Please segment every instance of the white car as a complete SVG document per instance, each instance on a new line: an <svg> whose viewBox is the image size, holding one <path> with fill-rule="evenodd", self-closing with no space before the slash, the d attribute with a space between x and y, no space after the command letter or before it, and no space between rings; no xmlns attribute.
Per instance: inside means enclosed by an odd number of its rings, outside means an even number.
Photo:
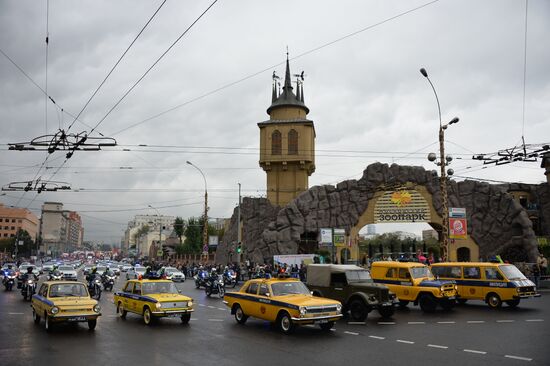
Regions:
<svg viewBox="0 0 550 366"><path fill-rule="evenodd" d="M134 266L127 264L126 264L122 266L121 270L122 272L126 272L134 268L132 267Z"/></svg>
<svg viewBox="0 0 550 366"><path fill-rule="evenodd" d="M146 271L146 267L143 267L139 266L141 267L136 267L133 269L127 271L126 274L126 278L127 280L132 279L138 279L139 277L144 275Z"/></svg>
<svg viewBox="0 0 550 366"><path fill-rule="evenodd" d="M62 274L62 279L64 280L77 281L77 272L72 265L62 265L58 267L59 272Z"/></svg>
<svg viewBox="0 0 550 366"><path fill-rule="evenodd" d="M165 274L166 278L166 279L171 280L174 282L184 282L185 280L185 276L181 271L174 267L164 267L160 270Z"/></svg>

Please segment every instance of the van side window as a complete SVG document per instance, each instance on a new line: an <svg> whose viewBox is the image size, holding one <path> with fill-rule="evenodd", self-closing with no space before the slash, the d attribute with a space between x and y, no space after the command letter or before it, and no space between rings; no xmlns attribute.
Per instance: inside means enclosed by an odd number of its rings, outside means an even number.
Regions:
<svg viewBox="0 0 550 366"><path fill-rule="evenodd" d="M387 271L387 272L385 277L388 278L395 278L396 276L396 272L394 268L389 268Z"/></svg>
<svg viewBox="0 0 550 366"><path fill-rule="evenodd" d="M478 267L464 267L464 278L475 279L480 279L480 268Z"/></svg>
<svg viewBox="0 0 550 366"><path fill-rule="evenodd" d="M347 283L346 278L346 274L344 273L331 273L331 283L332 285L336 284L343 285Z"/></svg>
<svg viewBox="0 0 550 366"><path fill-rule="evenodd" d="M48 296L47 295L48 286L45 284L43 284L39 292L39 295L44 297Z"/></svg>
<svg viewBox="0 0 550 366"><path fill-rule="evenodd" d="M138 282L136 282L133 290L133 294L141 295L141 284Z"/></svg>
<svg viewBox="0 0 550 366"><path fill-rule="evenodd" d="M502 276L496 268L484 268L485 278L488 280L503 280L503 278Z"/></svg>
<svg viewBox="0 0 550 366"><path fill-rule="evenodd" d="M260 285L259 294L261 296L267 296L267 295L269 292L268 288L266 284L262 284Z"/></svg>
<svg viewBox="0 0 550 366"><path fill-rule="evenodd" d="M408 268L399 268L398 270L399 278L402 279L410 280L411 277Z"/></svg>
<svg viewBox="0 0 550 366"><path fill-rule="evenodd" d="M462 274L462 272L461 267L457 266L435 266L433 267L432 268L432 273L436 276L438 276L444 278L461 278Z"/></svg>
<svg viewBox="0 0 550 366"><path fill-rule="evenodd" d="M251 283L247 289L246 291L247 293L256 295L257 294L258 284L256 283Z"/></svg>

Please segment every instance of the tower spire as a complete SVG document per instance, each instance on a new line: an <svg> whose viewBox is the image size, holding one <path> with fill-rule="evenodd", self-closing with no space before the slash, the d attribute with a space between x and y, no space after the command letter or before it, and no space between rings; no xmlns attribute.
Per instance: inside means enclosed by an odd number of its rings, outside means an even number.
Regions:
<svg viewBox="0 0 550 366"><path fill-rule="evenodd" d="M286 67L285 78L285 83L283 89L286 90L292 90L291 77L289 63L289 59L288 48L287 51Z"/></svg>

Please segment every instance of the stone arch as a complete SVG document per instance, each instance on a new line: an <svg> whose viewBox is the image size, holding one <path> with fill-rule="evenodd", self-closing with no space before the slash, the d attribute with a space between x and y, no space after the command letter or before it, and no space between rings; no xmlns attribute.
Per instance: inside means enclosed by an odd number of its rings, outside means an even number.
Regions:
<svg viewBox="0 0 550 366"><path fill-rule="evenodd" d="M315 186L302 193L283 208L272 206L268 212L248 212L243 215L243 241L248 249L248 257L254 261L270 261L273 254L297 254L301 238L304 233L318 232L320 228L328 227L345 229L347 239L351 238L353 245L355 227L369 223L364 217L369 205L379 193L397 187L412 185L430 202L433 213L431 220L434 226L441 225L442 203L438 177L421 167L391 165L376 163L368 166L359 180L348 180L332 185ZM480 182L467 180L460 182L448 181L449 207L466 207L469 240L453 243L455 252L458 246L468 246L473 258L477 247L482 258L497 254L507 253L534 260L537 254L537 244L530 220L524 208L517 202L501 187ZM248 238L244 232L248 224L246 216L252 220L255 234ZM219 248L219 258L223 261L225 248L223 243ZM360 260L352 250L352 258ZM231 233L234 228L230 228L228 237L231 238ZM259 220L262 227L256 227Z"/></svg>

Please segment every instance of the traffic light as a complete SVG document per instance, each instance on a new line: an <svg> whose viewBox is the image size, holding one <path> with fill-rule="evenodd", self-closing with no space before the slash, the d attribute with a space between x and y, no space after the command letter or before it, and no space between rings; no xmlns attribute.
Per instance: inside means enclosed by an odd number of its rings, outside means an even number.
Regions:
<svg viewBox="0 0 550 366"><path fill-rule="evenodd" d="M239 242L237 245L236 251L239 255L240 254L242 249L241 247L241 243Z"/></svg>

